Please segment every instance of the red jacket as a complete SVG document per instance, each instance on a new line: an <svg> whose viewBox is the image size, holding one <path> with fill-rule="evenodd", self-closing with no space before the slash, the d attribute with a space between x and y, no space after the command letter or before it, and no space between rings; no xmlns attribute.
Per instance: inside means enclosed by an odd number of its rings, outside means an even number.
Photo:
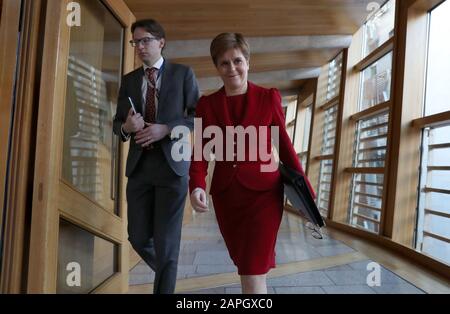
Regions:
<svg viewBox="0 0 450 314"><path fill-rule="evenodd" d="M261 126L269 127L264 138L257 132L258 141L265 141L269 153L271 148L271 137L270 126L279 126L279 155L281 162L303 174L304 173L285 127L285 119L282 108L280 93L275 89L266 89L248 82L247 105L240 124L245 128L253 125L257 129ZM237 180L248 189L259 191L270 190L281 184L281 178L278 169L272 172L262 172L260 166L270 162L263 162L257 153L257 161L249 161L250 149L258 151L258 147L250 147L246 140L245 151L246 161L237 161L237 157L232 161L222 161L216 160L215 168L211 185L210 194L213 195L228 187L233 180ZM223 88L213 94L201 97L196 108L196 117L202 119L202 133L209 126L219 126L225 135L225 126L235 126L231 120L227 107L225 89ZM199 187L206 190L206 183L205 179L207 175L208 163L202 156L202 161L195 161L193 153L189 174L190 178L189 184L190 192ZM308 179L305 179L315 198L314 191ZM203 139L202 148L210 139ZM224 135L224 160L226 156L225 141ZM195 138L199 137L198 133Z"/></svg>

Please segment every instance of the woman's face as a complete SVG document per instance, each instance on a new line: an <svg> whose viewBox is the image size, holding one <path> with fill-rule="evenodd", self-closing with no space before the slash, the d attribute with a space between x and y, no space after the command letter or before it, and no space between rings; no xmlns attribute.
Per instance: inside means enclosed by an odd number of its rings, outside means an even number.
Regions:
<svg viewBox="0 0 450 314"><path fill-rule="evenodd" d="M221 78L224 83L226 90L232 90L245 89L247 85L247 81L249 66L249 64L239 48L233 48L226 51L222 56L218 58L216 67Z"/></svg>

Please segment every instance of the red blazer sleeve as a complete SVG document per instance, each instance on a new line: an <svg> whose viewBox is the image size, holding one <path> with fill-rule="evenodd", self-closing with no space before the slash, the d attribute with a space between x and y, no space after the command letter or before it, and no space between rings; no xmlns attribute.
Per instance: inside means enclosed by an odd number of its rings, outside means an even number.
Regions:
<svg viewBox="0 0 450 314"><path fill-rule="evenodd" d="M208 161L204 159L203 153L203 149L205 144L205 139L203 139L203 134L205 127L206 114L205 107L206 104L205 97L201 97L197 105L196 109L196 113L195 117L203 120L201 132L202 143L196 143L194 138L194 147L191 158L191 162L189 172L189 187L190 193L197 188L201 188L206 191L206 177L208 173ZM202 153L201 155L201 159L196 161L194 157L195 153L195 145L201 145L201 149Z"/></svg>
<svg viewBox="0 0 450 314"><path fill-rule="evenodd" d="M308 178L307 178L301 165L290 138L287 132L285 122L285 117L282 108L281 99L281 95L277 89L271 89L270 93L274 110L273 115L272 125L279 127L279 154L281 162L287 166L299 172L304 176L310 190L314 198L316 198L315 192Z"/></svg>

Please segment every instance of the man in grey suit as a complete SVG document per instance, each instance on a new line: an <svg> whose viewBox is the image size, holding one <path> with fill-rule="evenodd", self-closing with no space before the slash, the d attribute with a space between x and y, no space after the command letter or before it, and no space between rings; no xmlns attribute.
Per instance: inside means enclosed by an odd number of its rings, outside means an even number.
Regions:
<svg viewBox="0 0 450 314"><path fill-rule="evenodd" d="M194 125L195 107L199 97L197 82L193 72L189 67L170 63L162 57L162 51L165 45L165 32L161 25L153 19L137 21L132 27L133 39L130 43L135 47L137 54L143 63L142 67L124 76L120 88L117 111L114 121L114 133L124 141L131 139L126 168L128 213L128 228L129 240L136 251L155 272L154 294L173 293L175 289L183 214L188 187L187 180L189 161L174 161L171 155L172 147L177 139L171 138L171 130L177 126L185 126L192 130Z"/></svg>

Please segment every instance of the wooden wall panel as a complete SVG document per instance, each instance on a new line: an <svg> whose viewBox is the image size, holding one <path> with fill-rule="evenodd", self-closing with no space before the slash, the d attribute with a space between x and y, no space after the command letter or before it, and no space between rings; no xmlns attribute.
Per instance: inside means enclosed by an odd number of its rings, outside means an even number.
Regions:
<svg viewBox="0 0 450 314"><path fill-rule="evenodd" d="M334 49L321 49L319 50L315 50L299 51L274 53L252 54L250 58L250 73L264 72L268 71L285 70L314 67L320 67L338 53L338 50ZM217 71L210 57L198 57L194 58L182 58L170 60L176 63L185 64L191 66L194 70L197 77L204 77L217 76Z"/></svg>
<svg viewBox="0 0 450 314"><path fill-rule="evenodd" d="M154 0L150 1L136 0L124 0L128 5L137 18L156 18L166 29L169 40L205 38L211 39L223 32L240 32L247 36L278 36L299 35L354 34L370 13L367 9L367 5L371 2L382 4L385 0L364 0L360 1L336 0L330 6L330 1L326 0L306 1L284 0L275 1L271 0L231 0L227 1L209 0L186 1L182 0Z"/></svg>

